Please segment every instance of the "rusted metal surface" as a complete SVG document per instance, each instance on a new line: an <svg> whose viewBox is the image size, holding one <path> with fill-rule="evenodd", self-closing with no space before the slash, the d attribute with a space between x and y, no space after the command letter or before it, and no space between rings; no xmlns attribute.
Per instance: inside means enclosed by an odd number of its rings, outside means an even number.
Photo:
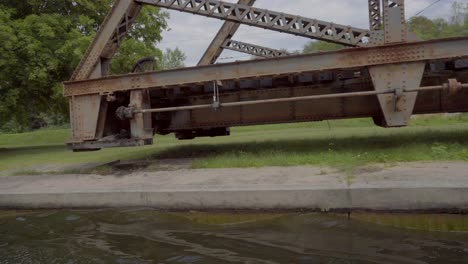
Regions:
<svg viewBox="0 0 468 264"><path fill-rule="evenodd" d="M400 126L406 126L408 123L412 114L418 92L408 92L407 87L418 87L421 83L425 66L425 63L417 62L414 63L409 63L388 65L374 66L369 68L370 73L374 83L374 87L376 91L394 90L395 94L384 94L378 95L378 98L385 117L385 126L389 126L393 127Z"/></svg>
<svg viewBox="0 0 468 264"><path fill-rule="evenodd" d="M306 72L343 69L348 68L356 68L397 63L422 62L430 60L442 60L468 57L468 37L452 38L420 42L399 44L365 48L348 49L332 52L306 54L262 60L248 61L198 67L192 67L176 70L108 77L107 78L87 80L75 82L66 82L64 92L65 96L89 94L96 94L109 92L126 91L134 89L163 88L170 88L204 82L210 82L214 80L226 80L250 78Z"/></svg>
<svg viewBox="0 0 468 264"><path fill-rule="evenodd" d="M404 0L368 0L370 31L252 7L254 0L240 0L238 4L212 0L121 0L116 2L112 10L70 81L64 84L64 95L69 97L73 137L69 144L74 150L94 150L105 147L138 146L152 144L153 133L164 134L175 133L179 140L205 136L225 136L230 134L229 127L261 124L299 122L362 117L374 118L375 124L386 127L406 126L412 114L468 112L468 59L468 37L420 41L407 29ZM158 72L146 72L146 68L137 73L118 76L107 76L109 62L121 40L127 33L143 4L226 20L200 62L201 66ZM312 54L293 55L231 39L241 24L358 47L338 51ZM212 65L225 48L269 58L258 60Z"/></svg>
<svg viewBox="0 0 468 264"><path fill-rule="evenodd" d="M284 102L267 103L259 105L249 105L234 107L222 107L215 111L210 108L188 110L173 112L171 122L167 129L169 131L176 131L182 129L195 129L224 126L244 126L248 125L314 121L349 118L370 117L379 118L383 116L378 99L374 94L379 92L368 90L373 88L372 83L359 81L353 84L347 85L347 90L351 90L360 96L345 97L337 96L332 96L328 98L317 99L313 102L305 100L294 102ZM441 85L418 88L418 94L413 114L445 113L454 112L468 112L468 90L464 89L455 96L450 94L446 89L441 89ZM300 87L272 89L268 91L248 91L228 93L221 96L221 102L237 102L241 100L259 100L280 99L288 95L299 96L309 96L313 98L317 95L328 94L334 90L339 90L339 88L327 88L323 85L313 85ZM190 99L190 105L210 105L211 98L207 96L197 96ZM416 88L406 90L415 92ZM178 118L181 116L187 116L187 118Z"/></svg>
<svg viewBox="0 0 468 264"><path fill-rule="evenodd" d="M130 134L131 138L136 139L152 139L153 135L154 135L153 131L151 114L145 113L136 113L130 121ZM150 108L151 105L148 90L133 90L130 95L130 106L137 109L145 109Z"/></svg>
<svg viewBox="0 0 468 264"><path fill-rule="evenodd" d="M111 59L121 41L126 35L131 25L141 9L141 5L131 0L116 0L111 11L104 21L92 43L87 50L79 65L76 69L71 79L72 80L80 80L89 78L91 74L95 69L97 64L102 60Z"/></svg>
<svg viewBox="0 0 468 264"><path fill-rule="evenodd" d="M136 18L141 9L141 5L131 0L117 0L114 4L110 13L105 19L96 36L83 57L70 80L82 80L90 78L100 78L108 74L110 60L115 53L121 41L127 34L133 22ZM70 98L70 118L72 126L72 136L73 140L77 139L86 140L94 140L103 137L107 119L107 102L101 103L102 99L100 95L90 95L74 96Z"/></svg>
<svg viewBox="0 0 468 264"><path fill-rule="evenodd" d="M76 96L71 99L72 129L73 138L78 138L84 140L92 140L96 138L96 133L97 125L101 103L101 96L97 95L88 95L84 96Z"/></svg>
<svg viewBox="0 0 468 264"><path fill-rule="evenodd" d="M331 94L318 95L291 97L281 98L260 100L220 103L219 105L209 104L184 106L163 108L147 109L149 108L136 108L133 106L129 109L132 114L127 117L133 119L135 114L146 113L156 113L171 112L200 109L228 107L245 106L264 104L271 104L285 102L307 101L328 99L371 96L374 95L379 96L381 95L390 96L392 104L391 107L391 112L398 110L400 112L407 111L402 109L398 109L398 100L405 101L409 101L409 96L399 97L394 98L395 95L409 93L412 97L414 93L425 91L442 90L446 89L452 94L458 93L462 88L468 88L468 84L463 84L454 79L450 79L447 84L441 85L423 87L413 88L404 88L400 92L399 89L392 89L390 85L387 90L369 91L355 92ZM416 98L414 96L414 102L412 103L411 110L412 110Z"/></svg>

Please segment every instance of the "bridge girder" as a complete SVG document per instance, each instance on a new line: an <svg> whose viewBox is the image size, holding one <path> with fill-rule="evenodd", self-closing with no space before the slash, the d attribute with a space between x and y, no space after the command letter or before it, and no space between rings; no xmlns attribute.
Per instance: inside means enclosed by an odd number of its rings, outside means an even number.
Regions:
<svg viewBox="0 0 468 264"><path fill-rule="evenodd" d="M177 99L173 104L179 105L181 101L192 103L185 96L177 97L178 93L203 91L198 99L193 97L193 101L224 100L252 101L251 97L259 96L265 100L276 96L289 97L302 93L308 96L325 95L337 89L333 85L309 86L298 89L291 87L279 89L285 80L266 90L261 89L262 85L254 84L248 87L255 90L247 98L240 87L233 93L219 95L219 85L230 85L237 82L261 83L264 78L276 79L284 77L293 82L303 74L313 75L324 72L332 75L341 71L351 72L351 79L356 71L360 73L359 81L365 84L364 89L373 89L376 95L366 101L350 100L348 107L359 109L368 102L373 103L373 109L360 112L347 111L334 115L327 115L329 104L317 104L325 118L369 116L383 115L380 124L389 127L405 126L416 109L418 113L445 111L468 111L468 106L459 100L468 98L465 94L459 98L434 93L424 93L417 90L424 78L426 62L454 63L461 58L468 58L468 37L427 41L420 41L411 34L406 25L404 0L368 0L370 30L366 30L252 7L248 5L230 3L214 0L117 0L69 82L64 83L64 95L70 99L70 107L74 148L100 146L127 146L151 144L154 129L158 131L160 125L171 123L186 124L172 129L176 130L192 129L194 124L211 128L224 128L230 124L241 125L268 122L275 119L279 122L294 122L303 118L297 113L298 109L308 109L312 106L301 107L280 104L285 110L279 119L273 115L277 112L261 107L266 111L259 111L252 108L246 113L241 109L235 118L228 111L210 112L177 111L170 117L155 116L142 110L168 103L165 101L152 101L163 94L167 100ZM216 45L211 45L214 55L219 54L220 49L232 47L232 36L240 24L356 47L333 52L274 57L269 59L185 68L175 70L106 77L109 63L122 39L126 35L143 4L151 5L198 15L221 19L230 22L231 28L215 39ZM115 122L115 108L128 107L136 110L123 130L131 132L123 139L109 132L115 132L109 122ZM443 108L438 101L422 102L415 108L417 97L421 93L429 98L438 98L446 103ZM253 45L242 42L241 50L248 53ZM209 118L213 121L207 123L199 120ZM346 90L348 86L341 84L339 89ZM210 86L214 91L214 95L206 90ZM339 111L340 105L336 104L333 111ZM233 118L240 121L220 122ZM207 131L197 131L202 135L208 135ZM211 64L216 56L209 55ZM309 116L305 120L319 120ZM120 102L131 102L126 107ZM453 104L445 102L453 99ZM351 84L348 89L355 89ZM441 86L440 80L435 83Z"/></svg>

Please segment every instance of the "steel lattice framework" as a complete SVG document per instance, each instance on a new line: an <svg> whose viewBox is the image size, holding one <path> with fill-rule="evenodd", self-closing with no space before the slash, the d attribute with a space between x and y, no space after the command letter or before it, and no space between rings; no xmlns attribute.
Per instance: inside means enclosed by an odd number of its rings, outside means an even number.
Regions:
<svg viewBox="0 0 468 264"><path fill-rule="evenodd" d="M224 43L222 47L225 49L227 49L244 53L253 55L254 56L266 58L271 58L284 56L291 55L286 51L278 50L257 45L247 43L239 41L231 40L227 39Z"/></svg>
<svg viewBox="0 0 468 264"><path fill-rule="evenodd" d="M371 31L381 30L382 25L381 0L369 0L368 4L369 6L369 23Z"/></svg>
<svg viewBox="0 0 468 264"><path fill-rule="evenodd" d="M342 44L348 46L366 46L370 34L369 30L352 27L319 20L306 18L299 16L252 7L247 5L243 5L214 0L137 0L137 2L174 10L226 20L248 25L286 33L290 33L295 35Z"/></svg>
<svg viewBox="0 0 468 264"><path fill-rule="evenodd" d="M116 4L113 6L111 11L106 17L96 36L83 57L71 78L73 80L80 80L92 77L98 77L102 75L101 68L91 76L96 65L102 63L102 72L107 72L108 65L109 60L113 57L121 41L127 34L132 24L135 20L141 10L142 6L132 1L124 1L120 4Z"/></svg>
<svg viewBox="0 0 468 264"><path fill-rule="evenodd" d="M231 39L240 27L240 24L230 21L225 21L224 23L213 40L210 44L201 58L198 64L199 66L204 65L214 64L218 59L223 51L224 50L223 45L226 41ZM237 4L252 6L255 4L255 0L239 0Z"/></svg>

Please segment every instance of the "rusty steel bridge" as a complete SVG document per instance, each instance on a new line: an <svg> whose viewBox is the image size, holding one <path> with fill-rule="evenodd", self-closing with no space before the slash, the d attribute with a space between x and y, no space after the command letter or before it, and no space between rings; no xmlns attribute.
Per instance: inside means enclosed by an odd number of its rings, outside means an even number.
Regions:
<svg viewBox="0 0 468 264"><path fill-rule="evenodd" d="M117 0L70 80L64 83L64 95L69 98L72 129L72 138L68 144L75 151L95 150L107 147L136 146L152 144L154 135L174 133L178 139L192 139L197 137L230 135L229 127L264 124L315 121L350 118L372 117L376 125L386 127L403 127L409 124L411 116L415 114L468 112L468 37L441 39L422 41L409 30L406 23L404 0L368 0L369 16L369 30L254 7L255 0L240 0L236 3L213 0ZM147 71L143 69L127 75L108 76L111 60L144 4L223 20L223 25L202 57L198 66L164 71ZM284 51L238 41L232 39L241 24L308 38L341 44L348 47L339 51L292 55ZM264 58L249 61L215 64L225 48Z"/></svg>

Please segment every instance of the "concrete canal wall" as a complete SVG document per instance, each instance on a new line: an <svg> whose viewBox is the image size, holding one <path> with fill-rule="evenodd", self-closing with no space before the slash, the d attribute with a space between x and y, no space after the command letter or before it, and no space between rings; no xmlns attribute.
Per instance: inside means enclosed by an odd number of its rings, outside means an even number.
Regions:
<svg viewBox="0 0 468 264"><path fill-rule="evenodd" d="M149 172L145 173L141 172L123 176L78 175L8 176L0 177L0 207L20 209L55 208L104 208L127 207L148 207L173 210L264 209L281 210L307 209L314 210L358 209L381 210L468 210L468 163L429 163L427 164L412 164L385 169L381 168L369 168L350 174L335 172L325 172L319 168L307 167L245 169L189 170Z"/></svg>

